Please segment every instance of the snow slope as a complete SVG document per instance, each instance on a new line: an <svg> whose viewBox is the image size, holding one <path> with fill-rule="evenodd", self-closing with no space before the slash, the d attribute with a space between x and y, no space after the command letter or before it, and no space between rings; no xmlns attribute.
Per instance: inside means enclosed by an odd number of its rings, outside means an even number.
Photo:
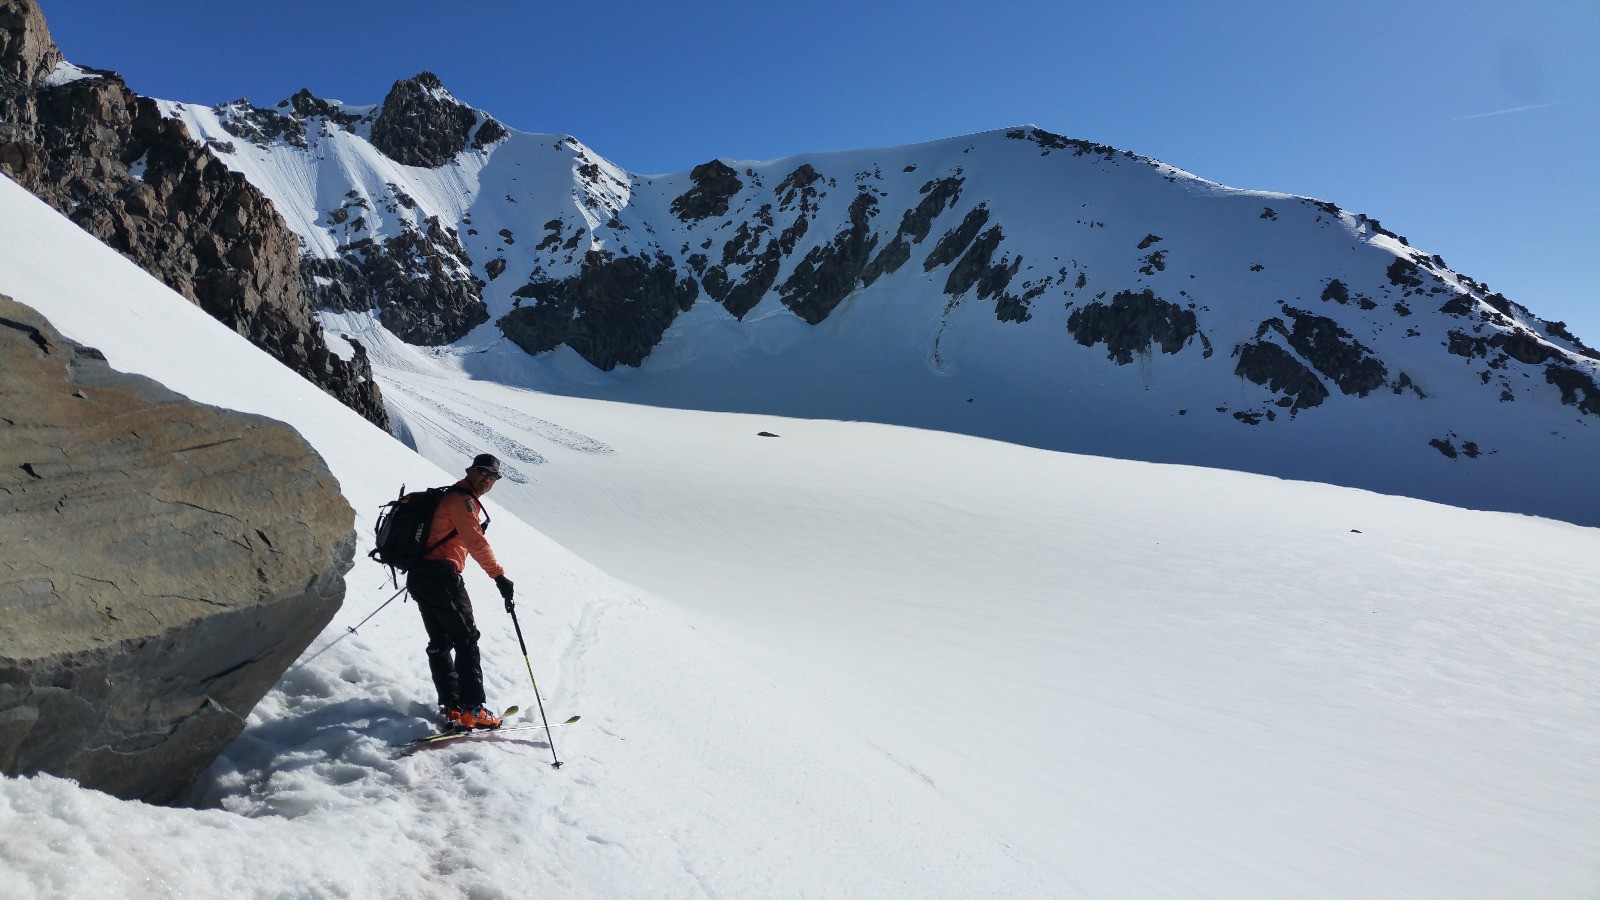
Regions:
<svg viewBox="0 0 1600 900"><path fill-rule="evenodd" d="M582 712L583 723L556 733L567 767L552 771L545 742L536 735L391 759L389 744L426 731L433 697L421 651L426 639L412 610L397 604L310 666L289 672L195 798L217 809L196 813L122 803L49 777L5 781L0 806L0 883L27 896L553 896L579 897L822 894L842 890L882 896L970 896L992 891L1024 896L1049 891L1041 870L830 718L818 704L720 649L656 600L609 578L497 508L492 538L524 597L520 614L547 705L556 718ZM43 312L65 334L104 351L113 367L146 374L193 398L288 420L319 448L364 522L402 484L449 483L449 476L303 381L6 180L0 183L0 291ZM509 622L495 603L480 602L490 696L501 705L533 701ZM331 641L392 593L369 563L350 574L346 605L327 633ZM468 582L478 598L494 597L494 587L474 568ZM871 825L892 819L919 822L915 832Z"/></svg>
<svg viewBox="0 0 1600 900"><path fill-rule="evenodd" d="M424 352L368 331L391 409L428 462L305 384L15 187L0 180L0 291L41 310L64 333L194 398L285 419L319 448L363 519L400 484L446 483L471 452L497 451L514 471L495 489L492 539L519 586L523 624L551 716L582 713L585 721L554 735L566 767L551 770L544 740L528 735L393 758L386 745L422 729L428 695L419 623L397 606L281 681L195 794L198 811L125 804L47 776L0 782L0 883L24 896L985 896L1446 897L1587 896L1600 889L1600 726L1592 699L1600 685L1600 531L1523 516L1475 512L1353 490L1202 469L1085 457L882 425L670 410L543 394L464 377L454 355ZM474 568L492 700L527 703L526 674L490 584ZM389 596L376 571L357 566L346 604L315 653Z"/></svg>

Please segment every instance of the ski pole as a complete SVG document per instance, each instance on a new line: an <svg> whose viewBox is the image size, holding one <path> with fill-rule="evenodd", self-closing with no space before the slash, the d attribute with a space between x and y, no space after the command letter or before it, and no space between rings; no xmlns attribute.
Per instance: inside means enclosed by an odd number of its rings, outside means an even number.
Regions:
<svg viewBox="0 0 1600 900"><path fill-rule="evenodd" d="M403 587L355 626L347 626L345 634L341 635L309 658L293 668L300 668L306 666L350 635L356 633L358 629L408 589Z"/></svg>
<svg viewBox="0 0 1600 900"><path fill-rule="evenodd" d="M553 768L559 768L562 764L557 755L549 725L534 675L526 646L514 606L508 602L507 609L512 618L515 630L535 693L536 701L552 752Z"/></svg>

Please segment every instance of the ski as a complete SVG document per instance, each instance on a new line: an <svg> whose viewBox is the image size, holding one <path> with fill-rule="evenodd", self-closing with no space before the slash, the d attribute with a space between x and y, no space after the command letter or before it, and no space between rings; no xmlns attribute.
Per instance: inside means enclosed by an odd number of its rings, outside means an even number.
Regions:
<svg viewBox="0 0 1600 900"><path fill-rule="evenodd" d="M398 749L405 750L417 748L427 745L463 739L488 737L508 733L543 729L547 726L542 723L524 723L492 729L442 732L423 736L399 745ZM581 719L581 715L575 715L564 721L550 724L551 728L574 724Z"/></svg>

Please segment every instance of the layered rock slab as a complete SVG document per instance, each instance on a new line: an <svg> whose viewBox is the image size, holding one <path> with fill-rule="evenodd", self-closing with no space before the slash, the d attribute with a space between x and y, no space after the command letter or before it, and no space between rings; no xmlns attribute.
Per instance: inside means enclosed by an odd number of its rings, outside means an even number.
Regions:
<svg viewBox="0 0 1600 900"><path fill-rule="evenodd" d="M99 352L66 339L35 311L0 295L0 769L9 774L53 773L128 799L172 802L243 728L245 716L339 609L354 551L353 512L321 457L292 428L271 419L194 403L149 379L112 370Z"/></svg>

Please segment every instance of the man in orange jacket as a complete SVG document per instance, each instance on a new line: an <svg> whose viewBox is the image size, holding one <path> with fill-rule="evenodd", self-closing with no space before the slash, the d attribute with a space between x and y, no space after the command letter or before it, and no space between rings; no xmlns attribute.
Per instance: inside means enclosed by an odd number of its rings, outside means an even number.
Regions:
<svg viewBox="0 0 1600 900"><path fill-rule="evenodd" d="M469 553L494 580L510 612L513 607L513 584L505 575L484 535L485 523L480 523L480 499L501 477L499 460L491 454L476 455L463 480L453 485L438 503L429 530L430 544L447 535L408 575L407 586L420 611L430 642L426 650L431 673L446 726L463 729L491 729L500 727L501 719L487 709L474 614L462 575Z"/></svg>

